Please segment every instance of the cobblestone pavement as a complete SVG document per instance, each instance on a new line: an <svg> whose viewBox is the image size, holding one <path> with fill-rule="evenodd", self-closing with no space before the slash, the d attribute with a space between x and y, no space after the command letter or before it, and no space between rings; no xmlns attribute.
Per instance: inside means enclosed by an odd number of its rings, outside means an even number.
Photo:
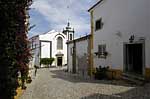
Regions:
<svg viewBox="0 0 150 99"><path fill-rule="evenodd" d="M90 80L82 79L82 78L68 73L63 71L64 70L60 70L52 69L54 70L46 69L39 69L37 72L37 76L33 79L32 83L27 85L27 89L24 92L20 99L150 99L150 84L147 84L143 86L136 86L129 84L127 84L121 81L110 81L100 80L102 81Z"/></svg>

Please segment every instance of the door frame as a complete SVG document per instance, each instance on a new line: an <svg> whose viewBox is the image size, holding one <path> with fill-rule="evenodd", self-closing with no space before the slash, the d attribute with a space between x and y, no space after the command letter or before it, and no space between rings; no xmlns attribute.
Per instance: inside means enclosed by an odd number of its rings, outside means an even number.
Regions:
<svg viewBox="0 0 150 99"><path fill-rule="evenodd" d="M59 66L58 63L58 58L61 58L62 60L62 62L61 65L62 63L61 67L63 64L63 56L57 56L57 66Z"/></svg>
<svg viewBox="0 0 150 99"><path fill-rule="evenodd" d="M126 73L127 73L126 68L126 57L127 59L126 52L126 46L124 45L133 44L142 44L142 64L143 62L142 71L142 76L146 75L145 74L145 41L135 41L132 43L128 42L124 42L123 45L123 61L124 63L123 68L123 72Z"/></svg>

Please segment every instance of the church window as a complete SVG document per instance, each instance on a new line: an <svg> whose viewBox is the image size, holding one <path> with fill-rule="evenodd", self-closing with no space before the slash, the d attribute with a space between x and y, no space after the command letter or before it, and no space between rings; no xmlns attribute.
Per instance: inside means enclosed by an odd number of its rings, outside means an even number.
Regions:
<svg viewBox="0 0 150 99"><path fill-rule="evenodd" d="M57 49L63 49L63 41L62 37L58 37L57 40Z"/></svg>
<svg viewBox="0 0 150 99"><path fill-rule="evenodd" d="M72 40L72 34L70 34L70 40Z"/></svg>

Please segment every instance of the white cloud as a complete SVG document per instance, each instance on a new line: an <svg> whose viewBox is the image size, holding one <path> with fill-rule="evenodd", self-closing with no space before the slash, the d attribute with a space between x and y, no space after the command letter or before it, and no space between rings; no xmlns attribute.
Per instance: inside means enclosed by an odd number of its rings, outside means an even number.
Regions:
<svg viewBox="0 0 150 99"><path fill-rule="evenodd" d="M90 32L89 15L90 14L86 11L94 4L94 2L98 0L35 0L32 5L31 7L33 8L44 16L46 20L50 23L53 29L60 30L66 26L68 18L69 18L70 21L72 26L75 28L76 32L76 33L80 33L85 34L85 32ZM81 34L76 34L79 35Z"/></svg>

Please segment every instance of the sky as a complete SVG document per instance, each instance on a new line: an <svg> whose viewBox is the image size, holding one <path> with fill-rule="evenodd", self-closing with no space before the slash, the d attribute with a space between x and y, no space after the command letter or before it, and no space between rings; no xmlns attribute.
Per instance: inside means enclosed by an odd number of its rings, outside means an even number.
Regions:
<svg viewBox="0 0 150 99"><path fill-rule="evenodd" d="M29 37L31 37L35 35L42 34L52 30L55 30L61 32L67 25L68 19L72 28L73 27L75 31L75 37L79 37L90 33L90 14L87 10L97 2L99 0L33 0L33 3L30 8L32 9L29 11L30 19L30 26L35 25L35 27L30 30L29 33Z"/></svg>

